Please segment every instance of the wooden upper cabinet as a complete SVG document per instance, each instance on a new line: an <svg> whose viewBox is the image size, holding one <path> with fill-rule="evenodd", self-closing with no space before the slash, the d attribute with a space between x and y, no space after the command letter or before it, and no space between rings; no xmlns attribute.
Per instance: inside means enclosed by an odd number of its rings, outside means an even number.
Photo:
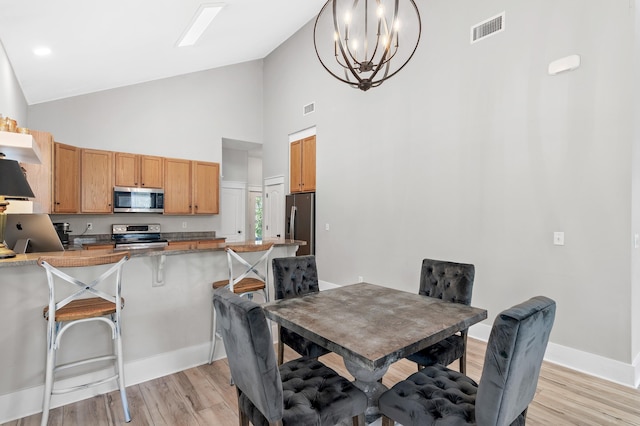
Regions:
<svg viewBox="0 0 640 426"><path fill-rule="evenodd" d="M192 210L191 197L191 182L192 176L191 161L187 160L164 158L164 179L165 183L164 190L164 214L191 214Z"/></svg>
<svg viewBox="0 0 640 426"><path fill-rule="evenodd" d="M82 196L81 211L84 213L113 213L112 203L114 180L114 153L110 151L106 151L87 149L82 149L81 166L81 178Z"/></svg>
<svg viewBox="0 0 640 426"><path fill-rule="evenodd" d="M316 190L316 138L315 135L291 143L290 152L290 192L312 192Z"/></svg>
<svg viewBox="0 0 640 426"><path fill-rule="evenodd" d="M52 179L54 147L53 146L53 137L49 132L33 131L32 129L31 133L40 151L41 159L41 164L24 163L20 163L26 174L30 186L35 196L34 201L41 207L37 210L43 213L51 213L53 206L53 183Z"/></svg>
<svg viewBox="0 0 640 426"><path fill-rule="evenodd" d="M164 160L162 157L148 156L117 152L115 155L115 186L131 187L164 188Z"/></svg>
<svg viewBox="0 0 640 426"><path fill-rule="evenodd" d="M76 147L55 142L54 145L54 171L53 175L54 193L53 197L54 201L53 208L53 213L78 213L80 209L80 149Z"/></svg>
<svg viewBox="0 0 640 426"><path fill-rule="evenodd" d="M140 163L138 155L134 154L115 152L115 186L130 187L138 187L139 185Z"/></svg>
<svg viewBox="0 0 640 426"><path fill-rule="evenodd" d="M216 163L193 161L193 197L194 203L193 212L196 214L219 214L219 187L220 165Z"/></svg>
<svg viewBox="0 0 640 426"><path fill-rule="evenodd" d="M149 156L140 156L140 166L141 186L148 188L164 188L164 161L163 157Z"/></svg>
<svg viewBox="0 0 640 426"><path fill-rule="evenodd" d="M220 165L216 163L205 162L166 158L164 166L165 176L164 201L165 205L164 214L219 214L219 187Z"/></svg>

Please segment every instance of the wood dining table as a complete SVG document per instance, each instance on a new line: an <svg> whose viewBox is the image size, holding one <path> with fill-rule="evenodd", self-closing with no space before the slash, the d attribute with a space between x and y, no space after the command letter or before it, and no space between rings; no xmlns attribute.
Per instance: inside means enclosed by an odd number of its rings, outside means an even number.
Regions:
<svg viewBox="0 0 640 426"><path fill-rule="evenodd" d="M354 384L368 396L368 406L365 414L367 423L371 423L380 417L377 400L387 388L379 381L392 363L429 346L447 337L487 318L487 310L407 292L368 283L357 283L298 297L273 301L262 305L267 318L342 356L346 367L355 379Z"/></svg>

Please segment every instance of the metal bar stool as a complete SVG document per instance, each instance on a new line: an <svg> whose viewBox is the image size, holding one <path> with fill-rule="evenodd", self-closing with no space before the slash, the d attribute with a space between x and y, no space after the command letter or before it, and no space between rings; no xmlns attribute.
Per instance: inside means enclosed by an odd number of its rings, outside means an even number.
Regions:
<svg viewBox="0 0 640 426"><path fill-rule="evenodd" d="M273 247L273 242L259 244L254 243L246 244L234 244L230 245L225 248L227 255L229 279L214 282L212 286L214 290L222 287L226 287L232 292L240 296L247 296L247 298L252 299L254 293L261 292L266 302L270 300L269 296L268 273L268 259ZM212 313L212 340L209 358L209 365L213 360L216 342L218 336L217 329L215 307ZM262 255L251 263L241 256L242 254L253 253L258 253L262 251Z"/></svg>
<svg viewBox="0 0 640 426"><path fill-rule="evenodd" d="M46 426L48 420L52 394L62 394L99 385L115 380L118 384L123 405L125 421L129 423L131 419L125 390L121 333L121 310L124 305L124 300L121 296L121 278L123 264L130 259L129 251L104 255L90 256L43 256L38 259L38 265L45 269L49 287L49 304L43 310L44 317L48 321L47 332L47 353L43 410L41 425ZM70 327L93 321L102 322L110 327L113 346L113 354L83 359L56 366L56 351L60 348L61 338ZM55 374L60 371L97 362L112 361L116 372L109 377L73 387L54 389ZM76 268L93 267L100 265L112 265L91 282L86 283L63 272L60 268ZM70 295L58 296L61 300L56 299L56 286L61 292L63 282L75 286L72 291L65 291ZM97 287L109 278L114 281L113 292L103 291ZM96 296L87 298L88 294Z"/></svg>

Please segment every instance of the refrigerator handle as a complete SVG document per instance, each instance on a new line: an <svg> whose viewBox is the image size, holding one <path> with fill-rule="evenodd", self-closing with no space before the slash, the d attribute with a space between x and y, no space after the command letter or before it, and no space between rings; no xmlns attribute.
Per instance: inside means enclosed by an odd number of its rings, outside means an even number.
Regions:
<svg viewBox="0 0 640 426"><path fill-rule="evenodd" d="M290 225L289 223L290 228L289 231L290 239L295 239L294 233L295 227L295 219L297 210L297 206L291 206Z"/></svg>

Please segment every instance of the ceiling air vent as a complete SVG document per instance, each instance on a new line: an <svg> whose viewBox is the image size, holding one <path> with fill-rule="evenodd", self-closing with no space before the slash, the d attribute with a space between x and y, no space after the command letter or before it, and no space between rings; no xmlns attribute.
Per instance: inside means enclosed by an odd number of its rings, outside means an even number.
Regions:
<svg viewBox="0 0 640 426"><path fill-rule="evenodd" d="M475 43L481 40L490 36L498 33L504 31L505 19L505 11L500 14L486 20L476 25L471 27L470 35L471 39L471 44Z"/></svg>
<svg viewBox="0 0 640 426"><path fill-rule="evenodd" d="M315 112L315 102L313 102L304 106L303 107L303 116L305 116Z"/></svg>

